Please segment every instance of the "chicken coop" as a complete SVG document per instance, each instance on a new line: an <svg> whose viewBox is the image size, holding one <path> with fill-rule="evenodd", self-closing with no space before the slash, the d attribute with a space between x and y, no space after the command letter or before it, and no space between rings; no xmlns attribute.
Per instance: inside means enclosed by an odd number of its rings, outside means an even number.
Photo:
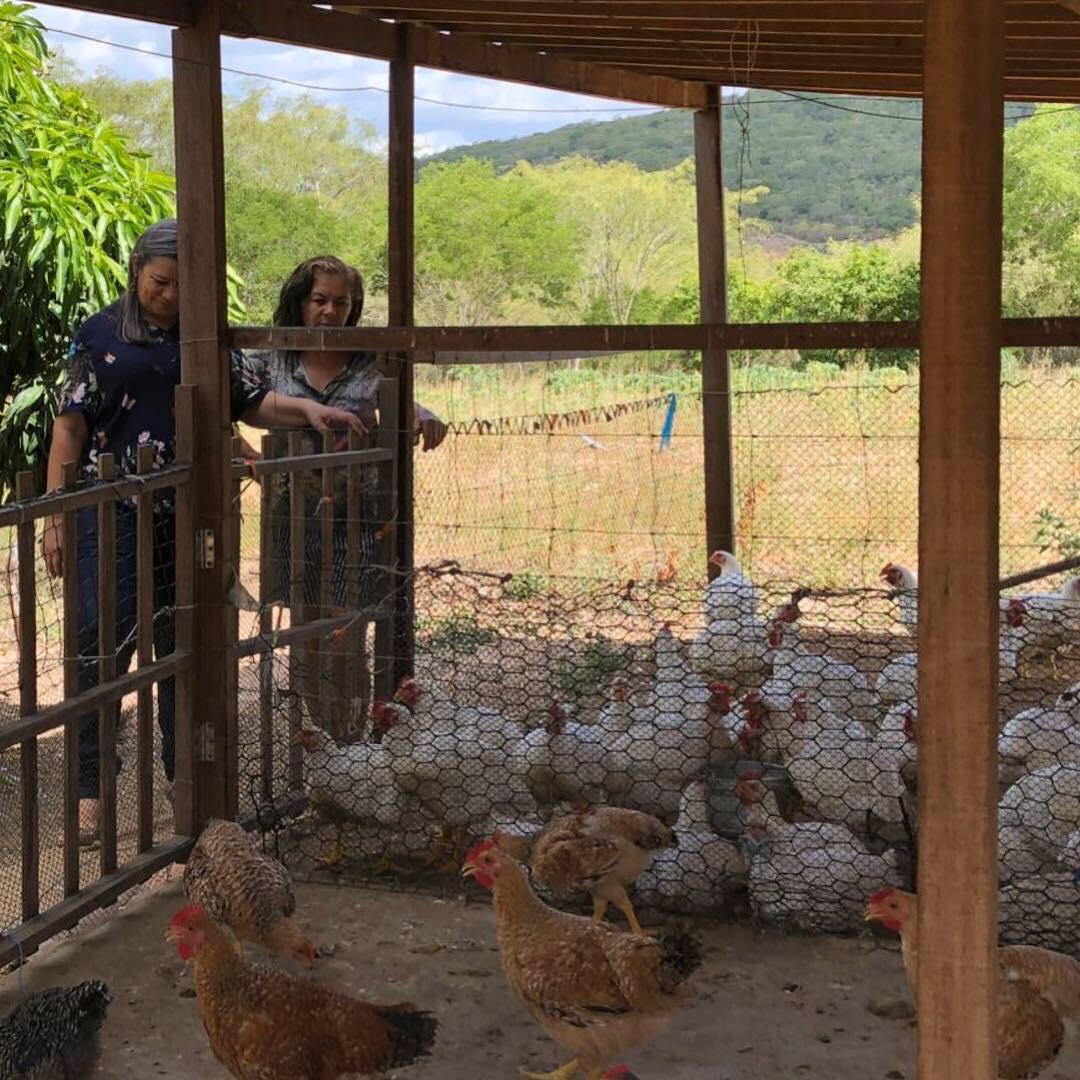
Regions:
<svg viewBox="0 0 1080 1080"><path fill-rule="evenodd" d="M920 895L919 1075L926 1080L995 1076L996 942L1039 944L1080 957L1080 558L1001 561L1002 349L1080 347L1080 315L1003 319L1001 298L1003 103L1080 101L1080 4L1073 0L848 0L682 0L662 5L611 0L317 4L291 0L62 0L62 6L171 25L181 297L176 463L163 471L142 457L136 474L86 487L66 465L63 491L40 495L27 473L0 523L17 535L18 704L0 719L0 800L9 829L0 962L11 962L186 855L209 818L244 821L298 876L436 890L455 880L469 845L497 831L524 851L550 818L608 804L660 818L665 839L620 905L627 920L709 915L820 933L858 930L867 896L889 883ZM417 326L414 312L415 71L422 67L693 112L700 322L681 325ZM330 327L232 326L227 317L221 37L254 38L389 62L387 326ZM921 316L918 322L730 323L721 133L724 85L922 100ZM515 363L665 350L700 352L700 424L700 451L630 465L653 487L687 480L703 495L700 533L674 555L653 502L653 557L611 558L618 573L557 573L571 556L552 548L557 499L528 469L549 469L529 439L564 429L591 442L669 437L675 396L477 424L476 432L520 439L519 535L543 517L548 560L541 575L495 548L472 562L455 549L453 529L488 527L475 493L460 484L452 523L425 509L434 468L414 450L416 371L423 365ZM810 349L918 350L918 382L880 388L883 400L910 402L909 443L912 544L906 555L867 535L858 555L873 570L845 581L810 580L799 563L751 562L745 550L756 487L739 476L741 425L731 352ZM272 432L248 460L229 422L228 361L232 349L371 351L380 356L379 425L370 437ZM58 661L48 670L39 640L38 536L45 517L62 516L65 554L74 563L76 513L97 513L103 627L114 624L116 505L123 500L137 517L137 611L125 641L102 630L98 685L79 690L78 580L62 580ZM152 502L163 488L176 496L175 649L153 659ZM78 727L89 711L101 725L101 845L89 854L78 845ZM155 759L154 703L166 683L176 688L176 770L169 803ZM1076 456L1063 451L1064 484L1076 499ZM118 677L117 656L128 648L138 665ZM606 476L580 496L596 506ZM346 543L336 551L335 521L346 522Z"/></svg>

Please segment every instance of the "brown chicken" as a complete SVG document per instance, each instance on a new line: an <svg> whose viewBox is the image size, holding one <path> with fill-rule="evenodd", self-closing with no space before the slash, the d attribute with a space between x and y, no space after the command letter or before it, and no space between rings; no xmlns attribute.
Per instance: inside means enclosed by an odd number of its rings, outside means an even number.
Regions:
<svg viewBox="0 0 1080 1080"><path fill-rule="evenodd" d="M593 901L593 919L599 923L610 903L624 913L634 933L644 933L626 890L651 862L656 852L674 845L674 832L655 817L637 810L614 807L582 808L578 812L552 819L534 842L530 863L536 881L558 893L582 890L589 892Z"/></svg>
<svg viewBox="0 0 1080 1080"><path fill-rule="evenodd" d="M213 918L229 927L241 943L251 941L278 953L291 955L311 966L315 958L314 946L291 920L296 906L291 877L283 864L253 847L251 836L237 823L212 818L203 830L186 863L183 878L185 894L190 902L204 906Z"/></svg>
<svg viewBox="0 0 1080 1080"><path fill-rule="evenodd" d="M334 1080L346 1074L373 1074L404 1066L429 1053L438 1025L434 1016L407 1003L382 1006L361 1002L316 983L267 966L249 963L240 955L232 941L200 905L189 905L172 916L166 937L176 943L181 960L193 962L197 1003L214 1055L237 1080Z"/></svg>
<svg viewBox="0 0 1080 1080"><path fill-rule="evenodd" d="M997 1017L999 1077L1010 1080L1034 1075L1056 1058L1064 1040L1066 1023L1074 1023L1080 1016L1080 963L1064 954L1038 947L1021 945L998 948L999 973ZM888 886L869 897L865 916L868 921L879 921L888 929L900 934L904 967L913 995L916 987L918 937L917 896Z"/></svg>
<svg viewBox="0 0 1080 1080"><path fill-rule="evenodd" d="M626 933L584 917L552 909L534 894L524 869L491 838L476 845L468 854L461 874L492 890L502 964L510 986L547 1033L575 1059L550 1073L522 1073L533 1080L570 1080L580 1071L590 1080L603 1080L605 1064L623 1057L623 1052L656 1036L685 998L684 981L700 964L700 944L683 928L671 928L653 936Z"/></svg>

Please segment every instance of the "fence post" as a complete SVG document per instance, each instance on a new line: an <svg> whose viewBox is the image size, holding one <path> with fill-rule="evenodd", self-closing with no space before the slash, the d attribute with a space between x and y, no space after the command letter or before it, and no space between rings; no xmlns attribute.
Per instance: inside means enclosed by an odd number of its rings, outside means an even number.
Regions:
<svg viewBox="0 0 1080 1080"><path fill-rule="evenodd" d="M721 145L722 128L721 115L722 101L720 87L709 87L708 108L695 112L694 121L700 309L700 322L720 324L727 322L726 281L726 246ZM708 347L702 350L701 372L702 390L707 554L719 549L735 552L734 480L729 356L725 348ZM709 577L719 573L719 567L708 564Z"/></svg>
<svg viewBox="0 0 1080 1080"><path fill-rule="evenodd" d="M391 326L412 326L414 322L414 68L409 26L400 25L397 57L390 62L389 175L389 264L388 285L389 321ZM413 456L414 404L414 370L411 356L399 357L392 373L398 377L397 448L397 568L400 572L394 584L395 634L393 643L392 682L413 671L415 644L415 590L413 576L415 562Z"/></svg>
<svg viewBox="0 0 1080 1080"><path fill-rule="evenodd" d="M193 715L196 727L197 823L213 816L234 817L237 803L237 778L230 768L236 741L236 659L229 647L235 636L236 611L225 602L228 568L226 554L234 549L230 533L237 521L231 507L229 355L225 342L227 330L219 0L197 0L191 25L173 31L173 76L179 251L181 357L183 381L195 385L200 427L193 462L196 536L178 536L178 545L196 543L192 673Z"/></svg>
<svg viewBox="0 0 1080 1080"><path fill-rule="evenodd" d="M64 697L74 697L79 693L78 596L76 511L64 511L62 522L62 562L64 570L62 581L63 611ZM67 898L78 892L80 885L80 866L78 792L80 766L78 741L79 723L77 716L65 723L64 742L64 893ZM78 463L73 461L62 464L62 486L67 491L75 490L78 480Z"/></svg>
<svg viewBox="0 0 1080 1080"><path fill-rule="evenodd" d="M997 810L999 493L1004 7L998 0L935 0L925 13L919 473L918 780L919 859L918 1074L921 1080L996 1077Z"/></svg>

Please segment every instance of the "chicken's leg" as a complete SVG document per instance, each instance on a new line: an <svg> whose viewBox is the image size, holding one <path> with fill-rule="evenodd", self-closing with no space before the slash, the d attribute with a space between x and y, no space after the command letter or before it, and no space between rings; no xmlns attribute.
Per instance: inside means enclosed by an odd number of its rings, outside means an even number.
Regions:
<svg viewBox="0 0 1080 1080"><path fill-rule="evenodd" d="M565 1065L551 1072L545 1073L536 1073L523 1070L520 1075L525 1080L573 1080L580 1070L580 1060L576 1058Z"/></svg>
<svg viewBox="0 0 1080 1080"><path fill-rule="evenodd" d="M597 923L602 921L608 906L608 900L595 896L593 898L593 913L592 920Z"/></svg>
<svg viewBox="0 0 1080 1080"><path fill-rule="evenodd" d="M334 867L341 863L344 857L344 850L342 842L342 826L335 822L334 825L335 833L335 837L329 851L321 860L323 864L329 867Z"/></svg>
<svg viewBox="0 0 1080 1080"><path fill-rule="evenodd" d="M626 917L630 926L632 932L639 935L647 933L640 924L628 895L623 891L621 898L615 901L616 906L621 910Z"/></svg>

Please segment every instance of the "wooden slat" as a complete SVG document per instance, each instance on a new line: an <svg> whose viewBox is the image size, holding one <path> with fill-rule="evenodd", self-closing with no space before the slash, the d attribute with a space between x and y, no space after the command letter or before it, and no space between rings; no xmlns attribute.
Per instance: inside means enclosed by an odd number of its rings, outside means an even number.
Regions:
<svg viewBox="0 0 1080 1080"><path fill-rule="evenodd" d="M923 159L919 471L918 780L919 861L918 1074L921 1080L998 1076L995 1041L997 984L998 610L1002 192L1002 6L999 0L937 0L927 6L926 71Z"/></svg>
<svg viewBox="0 0 1080 1080"><path fill-rule="evenodd" d="M36 571L37 556L34 522L19 526L17 536L19 611L19 700L21 717L29 715L37 710L37 638ZM22 742L20 749L21 861L21 907L24 921L38 915L40 878L39 840L38 748L36 738L29 738ZM22 471L16 476L16 497L21 500L31 499L36 491L33 471Z"/></svg>
<svg viewBox="0 0 1080 1080"><path fill-rule="evenodd" d="M173 812L176 832L193 837L198 831L199 816L195 778L194 743L194 699L190 664L185 664L184 670L175 676L175 738L176 748ZM189 657L194 635L194 488L192 482L177 483L175 491L176 513L176 548L175 643L177 656ZM183 383L174 390L174 406L176 425L176 459L189 464L193 460L195 440L195 386Z"/></svg>
<svg viewBox="0 0 1080 1080"><path fill-rule="evenodd" d="M392 613L388 605L373 605L337 616L301 623L294 627L273 631L267 635L240 640L231 647L231 654L239 658L272 654L276 650L296 643L309 642L331 633L335 630L355 624L357 618L373 621L388 620Z"/></svg>
<svg viewBox="0 0 1080 1080"><path fill-rule="evenodd" d="M277 561L282 555L274 548L272 516L273 512L272 483L268 477L260 483L259 552L260 611L258 617L258 631L261 637L268 638L273 629L273 612L268 603L272 594L271 579L279 577ZM270 801L274 794L274 699L274 657L271 651L260 655L259 671L260 789L262 799ZM261 441L261 458L265 461L273 457L279 440L274 435L264 434Z"/></svg>
<svg viewBox="0 0 1080 1080"><path fill-rule="evenodd" d="M308 471L314 468L322 468L326 463L327 457L323 453L313 454L302 454L298 455L233 465L230 473L235 479L252 476L261 477L296 471ZM361 448L354 450L338 451L332 455L333 467L343 467L355 464L372 464L387 460L387 450L375 448Z"/></svg>
<svg viewBox="0 0 1080 1080"><path fill-rule="evenodd" d="M362 508L362 484L363 470L358 464L347 467L346 482L346 543L347 547L345 592L346 608L356 610L360 605L360 562L362 523L360 519ZM360 716L366 716L368 703L369 673L367 649L367 622L361 620L348 630L350 662L348 666L347 683L345 694L352 715L353 706L359 698ZM366 439L351 429L349 435L349 449L360 449Z"/></svg>
<svg viewBox="0 0 1080 1080"><path fill-rule="evenodd" d="M710 108L696 113L694 119L700 312L702 320L711 323L724 323L727 312L726 283L726 246L722 173L720 88L716 87L711 95ZM702 352L703 447L707 553L721 549L735 552L734 474L731 417L730 357L725 349L707 349ZM706 563L710 579L721 569Z"/></svg>
<svg viewBox="0 0 1080 1080"><path fill-rule="evenodd" d="M229 776L230 745L235 748L235 698L230 699L230 687L235 688L235 664L230 677L228 647L237 609L223 602L228 584L227 552L233 549L230 532L237 524L231 509L229 358L226 346L226 283L223 144L220 57L220 0L198 0L192 25L173 32L173 89L179 252L178 269L185 286L180 295L181 368L183 381L196 385L200 427L194 460L195 528L212 539L218 555L210 566L200 563L195 570L193 713L198 730L198 805L200 817L227 817L237 778Z"/></svg>
<svg viewBox="0 0 1080 1080"><path fill-rule="evenodd" d="M414 322L414 284L415 102L415 65L419 60L415 46L419 36L409 26L400 26L398 51L390 66L389 167L389 217L388 313L391 324L410 327ZM394 682L414 671L415 634L414 533L414 471L415 385L413 365L402 360L397 365L396 511L396 565L399 575L394 583L395 617L392 667Z"/></svg>
<svg viewBox="0 0 1080 1080"><path fill-rule="evenodd" d="M289 665L289 725L288 780L290 790L303 790L303 749L295 740L302 725L302 705L305 695L311 693L312 673L306 669L312 649L290 648ZM305 522L302 483L303 473L293 473L290 477L289 506L290 628L296 627L304 606L305 541ZM302 445L302 435L298 432L291 432L288 437L288 452L290 456L298 456ZM320 718L311 717L317 724Z"/></svg>
<svg viewBox="0 0 1080 1080"><path fill-rule="evenodd" d="M0 937L0 966L17 961L35 951L39 945L56 934L75 925L80 919L113 902L124 892L145 881L159 871L179 861L185 860L195 840L189 837L175 836L156 847L137 856L118 870L101 878L86 888Z"/></svg>
<svg viewBox="0 0 1080 1080"><path fill-rule="evenodd" d="M64 699L74 698L79 692L79 601L76 512L69 510L63 514L62 560L63 564L62 586L63 608ZM65 722L64 743L64 787L63 834L64 896L70 896L78 891L80 882L80 861L78 815L79 755L79 717L75 715ZM65 490L73 490L78 482L78 464L73 461L62 464L62 485Z"/></svg>
<svg viewBox="0 0 1080 1080"><path fill-rule="evenodd" d="M397 606L394 597L398 582L395 572L398 562L397 536L398 490L396 455L380 468L376 502L379 525L376 536L381 535L376 548L378 565L387 568L379 577L377 600L388 603L392 614L390 618L377 624L374 633L373 688L375 696L387 699L393 694L396 682L393 661L395 653ZM398 416L398 380L384 377L379 383L379 408L380 420L377 436L378 443L387 448L397 448L397 435L391 418Z"/></svg>
<svg viewBox="0 0 1080 1080"><path fill-rule="evenodd" d="M115 679L117 641L116 628L118 575L116 505L110 501L98 504L98 682L105 685ZM117 773L116 762L118 701L101 706L98 715L99 734L98 738L100 821L100 871L103 876L115 870L117 863ZM115 464L113 454L101 454L98 459L100 479L107 483L113 479Z"/></svg>
<svg viewBox="0 0 1080 1080"><path fill-rule="evenodd" d="M75 9L92 13L108 15L173 26L185 25L193 19L194 0L59 0L51 6ZM48 18L43 19L48 24Z"/></svg>
<svg viewBox="0 0 1080 1080"><path fill-rule="evenodd" d="M137 661L140 669L153 661L153 628L155 609L154 586L154 541L153 494L144 493L138 497L137 510ZM149 686L138 693L137 732L138 848L140 852L148 850L153 846L154 803L153 796L153 694ZM137 453L137 470L139 474L148 474L154 467L154 447L145 445L139 447Z"/></svg>
<svg viewBox="0 0 1080 1080"><path fill-rule="evenodd" d="M80 489L42 496L26 503L19 503L0 508L0 528L12 527L50 515L136 496L147 490L155 490L179 484L190 477L190 468L184 465L177 465L156 471L144 480L133 477Z"/></svg>
<svg viewBox="0 0 1080 1080"><path fill-rule="evenodd" d="M919 341L919 323L898 321L849 323L757 323L603 326L365 327L332 329L316 328L238 327L230 331L230 343L237 348L308 348L325 350L435 352L473 351L484 352L579 350L610 352L711 349L750 350L916 348ZM1080 316L1002 319L1002 345L1012 347L1080 346Z"/></svg>
<svg viewBox="0 0 1080 1080"><path fill-rule="evenodd" d="M178 651L164 660L156 661L144 670L126 673L107 685L97 685L81 693L75 698L67 699L0 727L0 751L5 750L25 739L40 735L63 725L82 714L97 711L108 704L114 705L123 697L168 676L188 670L191 662L190 653Z"/></svg>
<svg viewBox="0 0 1080 1080"><path fill-rule="evenodd" d="M321 488L321 503L319 510L320 544L319 616L326 616L331 602L333 577L334 499L333 495L335 470L328 464L336 436L328 431L323 434L323 452L320 472ZM344 737L343 714L340 703L344 688L336 684L335 645L329 638L319 642L318 665L318 694L321 706L328 721L328 730L338 742Z"/></svg>

